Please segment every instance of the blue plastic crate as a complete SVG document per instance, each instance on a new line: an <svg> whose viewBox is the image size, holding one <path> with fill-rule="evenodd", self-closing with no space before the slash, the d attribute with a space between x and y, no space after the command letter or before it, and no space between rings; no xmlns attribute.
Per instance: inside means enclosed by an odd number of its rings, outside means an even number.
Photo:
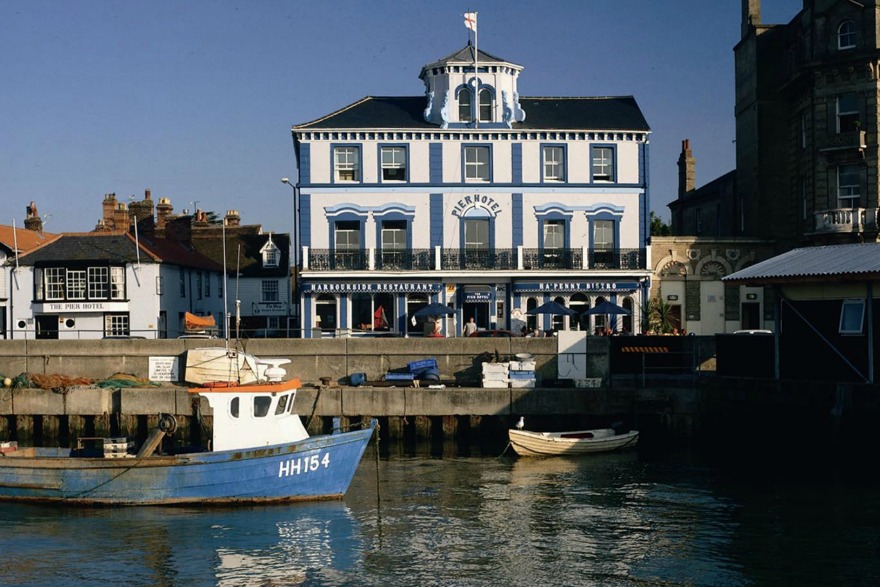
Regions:
<svg viewBox="0 0 880 587"><path fill-rule="evenodd" d="M407 364L408 371L413 373L427 369L435 369L438 367L437 362L435 358L430 358L411 362Z"/></svg>
<svg viewBox="0 0 880 587"><path fill-rule="evenodd" d="M509 371L508 376L509 379L525 380L530 379L535 379L535 371Z"/></svg>
<svg viewBox="0 0 880 587"><path fill-rule="evenodd" d="M385 381L413 381L414 377L414 373L396 373L388 372L385 376Z"/></svg>

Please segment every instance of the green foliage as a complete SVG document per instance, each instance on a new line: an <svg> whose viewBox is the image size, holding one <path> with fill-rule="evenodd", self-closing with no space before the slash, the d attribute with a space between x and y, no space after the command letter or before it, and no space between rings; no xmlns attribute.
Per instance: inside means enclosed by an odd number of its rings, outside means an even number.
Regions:
<svg viewBox="0 0 880 587"><path fill-rule="evenodd" d="M666 334L671 333L674 329L679 327L678 321L672 310L672 306L660 298L653 298L647 303L648 309L643 315L643 329L646 323L649 330L653 331L654 334Z"/></svg>
<svg viewBox="0 0 880 587"><path fill-rule="evenodd" d="M650 213L650 232L651 236L671 236L671 227L666 223L652 211Z"/></svg>

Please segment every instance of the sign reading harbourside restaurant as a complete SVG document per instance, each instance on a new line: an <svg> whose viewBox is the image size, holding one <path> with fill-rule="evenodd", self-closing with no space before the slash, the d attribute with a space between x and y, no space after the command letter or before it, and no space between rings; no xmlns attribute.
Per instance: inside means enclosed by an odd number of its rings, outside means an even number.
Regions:
<svg viewBox="0 0 880 587"><path fill-rule="evenodd" d="M549 292L570 293L582 292L587 293L619 293L636 291L639 287L638 282L540 282L536 283L516 283L512 285L513 294Z"/></svg>
<svg viewBox="0 0 880 587"><path fill-rule="evenodd" d="M358 283L330 282L328 283L303 283L302 288L303 292L322 293L436 293L442 291L443 286L439 283L409 283L405 282L393 283Z"/></svg>

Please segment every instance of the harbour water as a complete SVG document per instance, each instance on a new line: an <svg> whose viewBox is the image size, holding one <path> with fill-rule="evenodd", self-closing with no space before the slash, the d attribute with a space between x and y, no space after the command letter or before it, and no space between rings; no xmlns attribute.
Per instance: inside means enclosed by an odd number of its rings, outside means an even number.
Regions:
<svg viewBox="0 0 880 587"><path fill-rule="evenodd" d="M721 464L687 453L646 454L645 450L575 459L522 459L469 449L465 453L426 447L387 450L370 447L343 502L210 509L184 508L113 508L81 509L0 503L0 584L13 586L104 585L168 586L407 585L674 585L880 585L880 487L875 478L828 460L794 463L780 456Z"/></svg>

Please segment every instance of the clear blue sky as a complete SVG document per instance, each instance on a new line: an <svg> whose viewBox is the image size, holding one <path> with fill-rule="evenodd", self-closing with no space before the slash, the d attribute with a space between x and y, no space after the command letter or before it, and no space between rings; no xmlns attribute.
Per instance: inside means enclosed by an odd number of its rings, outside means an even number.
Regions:
<svg viewBox="0 0 880 587"><path fill-rule="evenodd" d="M279 182L282 176L296 177L290 125L310 121L366 96L423 95L420 67L463 47L469 38L461 15L468 10L479 12L479 47L525 67L518 85L522 96L576 96L635 95L651 127L650 180L652 208L665 220L677 190L677 161L682 139L689 138L697 161L697 185L701 185L735 168L733 50L740 37L740 0L573 0L569 1L477 0L450 2L347 0L235 1L76 1L4 0L0 8L0 224L22 224L27 203L35 200L50 232L91 230L100 218L103 195L114 191L122 202L151 188L154 200L170 196L176 213L193 206L223 214L228 209L239 209L243 223L257 223L274 232L290 232L292 220L291 188ZM801 0L763 0L762 21L767 24L789 22L801 7Z"/></svg>

